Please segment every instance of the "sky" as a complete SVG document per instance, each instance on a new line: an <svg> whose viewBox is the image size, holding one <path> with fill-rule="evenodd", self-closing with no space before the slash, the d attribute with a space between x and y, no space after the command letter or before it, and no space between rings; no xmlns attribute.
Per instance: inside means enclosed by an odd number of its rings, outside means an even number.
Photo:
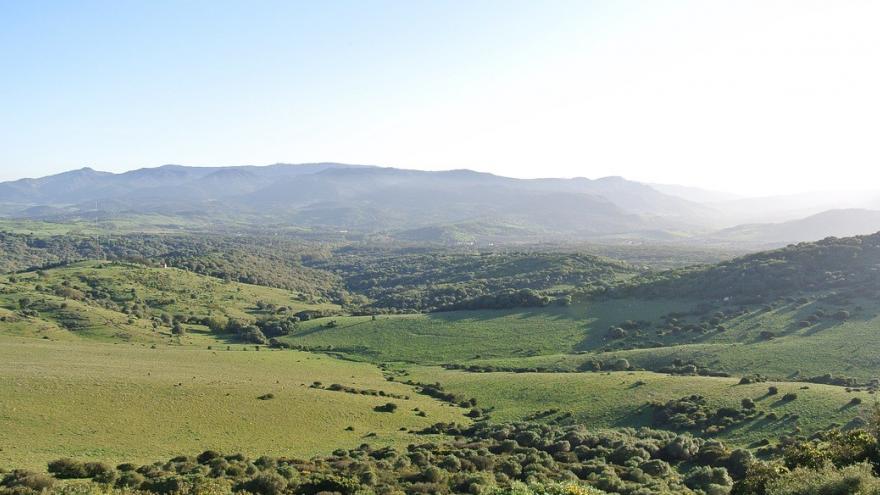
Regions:
<svg viewBox="0 0 880 495"><path fill-rule="evenodd" d="M791 0L543 1L492 0L324 1L86 1L38 0L0 2L0 180L42 176L85 166L115 172L170 163L189 165L234 165L330 161L433 170L467 168L515 177L598 177L616 175L647 182L674 183L753 195L873 187L880 173L880 1Z"/></svg>

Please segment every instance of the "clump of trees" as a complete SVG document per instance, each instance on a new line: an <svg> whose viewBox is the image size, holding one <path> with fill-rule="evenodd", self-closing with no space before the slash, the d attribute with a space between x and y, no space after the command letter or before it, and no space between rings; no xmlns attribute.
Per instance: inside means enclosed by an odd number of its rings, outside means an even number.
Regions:
<svg viewBox="0 0 880 495"><path fill-rule="evenodd" d="M243 455L207 451L195 456L178 456L167 461L144 465L122 464L110 469L113 474L99 479L90 472L77 472L76 476L107 486L153 493L222 493L245 490L255 494L284 494L313 495L319 492L333 492L345 495L361 493L404 493L413 495L430 493L588 495L605 492L622 494L679 493L687 494L717 486L728 492L753 459L747 452L730 449L718 442L708 442L691 436L652 430L591 431L581 427L561 427L527 423L491 425L481 423L467 427L451 424L437 424L429 430L447 435L450 441L428 441L413 444L404 449L364 445L350 450L338 449L328 456L304 460L281 457L249 458ZM452 435L458 436L465 441L452 441Z"/></svg>
<svg viewBox="0 0 880 495"><path fill-rule="evenodd" d="M738 304L765 304L780 296L791 295L792 288L812 292L836 292L822 301L844 305L851 297L877 295L880 273L871 268L880 263L880 232L870 235L842 238L829 238L816 242L800 243L780 249L752 254L714 265L691 267L637 277L616 288L612 293L620 295L626 294L650 297L663 297L672 294L681 297L692 297L735 300ZM833 316L842 322L850 317L848 310L840 310Z"/></svg>
<svg viewBox="0 0 880 495"><path fill-rule="evenodd" d="M697 432L704 434L715 434L724 429L739 423L757 418L761 413L756 410L754 401L747 399L743 400L740 409L729 407L711 408L704 397L699 395L692 395L664 402L655 401L648 404L653 410L654 426L680 431L685 430Z"/></svg>
<svg viewBox="0 0 880 495"><path fill-rule="evenodd" d="M762 447L776 453L766 460L757 459L751 452L683 433L648 429L591 430L581 426L557 426L534 423L490 424L482 422L469 426L439 423L421 432L445 436L411 444L404 449L363 445L350 450L338 449L330 455L306 460L283 457L257 457L208 451L195 456L180 455L169 460L142 465L126 463L115 466L64 459L49 464L52 477L20 469L0 475L0 495L38 494L57 486L55 478L89 480L96 492L108 492L110 488L148 493L225 493L240 491L256 494L314 495L322 491L350 495L365 493L402 493L411 495L459 493L505 495L591 495L604 492L626 495L675 494L786 495L878 493L880 480L874 473L880 462L876 429L828 430L809 439L784 437L776 448Z"/></svg>

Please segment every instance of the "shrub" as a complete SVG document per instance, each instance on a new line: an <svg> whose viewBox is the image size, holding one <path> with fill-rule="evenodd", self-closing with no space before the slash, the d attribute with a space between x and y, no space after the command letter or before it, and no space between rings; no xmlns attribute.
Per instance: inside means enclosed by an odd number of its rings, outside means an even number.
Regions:
<svg viewBox="0 0 880 495"><path fill-rule="evenodd" d="M799 396L797 394L793 392L789 392L789 393L784 394L781 400L785 401L787 402L796 400Z"/></svg>
<svg viewBox="0 0 880 495"><path fill-rule="evenodd" d="M141 489L162 494L172 494L182 492L186 487L186 483L182 478L175 476L168 477L154 478L147 479L141 484Z"/></svg>
<svg viewBox="0 0 880 495"><path fill-rule="evenodd" d="M630 369L630 362L626 359L619 359L614 361L612 365L612 369L616 371L624 371Z"/></svg>
<svg viewBox="0 0 880 495"><path fill-rule="evenodd" d="M145 479L143 475L139 473L132 471L127 471L121 473L116 480L115 486L122 488L137 488L143 483Z"/></svg>
<svg viewBox="0 0 880 495"><path fill-rule="evenodd" d="M271 472L263 472L248 480L235 486L236 491L245 491L256 494L267 495L278 495L284 493L288 484L288 480L277 473Z"/></svg>
<svg viewBox="0 0 880 495"><path fill-rule="evenodd" d="M816 495L873 494L880 493L880 480L873 473L870 464L859 464L838 468L828 464L818 469L798 468L780 476L777 480L771 481L767 484L766 495Z"/></svg>
<svg viewBox="0 0 880 495"><path fill-rule="evenodd" d="M32 490L38 492L49 489L53 486L54 481L51 477L44 474L31 472L26 470L14 470L0 479L0 487L12 489L21 488ZM19 493L15 491L10 493Z"/></svg>
<svg viewBox="0 0 880 495"><path fill-rule="evenodd" d="M770 396L778 394L778 387L774 386L769 386L768 389L767 395L771 395Z"/></svg>
<svg viewBox="0 0 880 495"><path fill-rule="evenodd" d="M701 490L707 493L715 494L728 493L734 482L730 477L726 469L718 467L715 468L707 466L699 466L690 471L685 479L685 485L694 490Z"/></svg>
<svg viewBox="0 0 880 495"><path fill-rule="evenodd" d="M82 462L68 458L62 458L48 463L48 472L52 473L56 478L63 479L67 479L88 478L89 476L84 464Z"/></svg>
<svg viewBox="0 0 880 495"><path fill-rule="evenodd" d="M238 334L238 338L243 342L248 343L265 345L269 343L268 339L258 327L252 325L246 327Z"/></svg>
<svg viewBox="0 0 880 495"><path fill-rule="evenodd" d="M385 412L392 413L396 411L398 407L398 405L394 403L390 402L385 404L374 407L374 411L379 412Z"/></svg>
<svg viewBox="0 0 880 495"><path fill-rule="evenodd" d="M207 450L200 454L196 457L196 461L201 464L207 464L216 459L222 458L222 454L218 452L211 450Z"/></svg>

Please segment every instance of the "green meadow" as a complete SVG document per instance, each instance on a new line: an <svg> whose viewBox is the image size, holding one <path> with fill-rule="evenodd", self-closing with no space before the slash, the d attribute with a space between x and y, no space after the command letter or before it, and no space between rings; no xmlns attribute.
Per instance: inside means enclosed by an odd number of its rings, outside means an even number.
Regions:
<svg viewBox="0 0 880 495"><path fill-rule="evenodd" d="M415 393L412 387L390 381L374 366L295 351L254 350L253 346L203 348L100 343L81 340L51 341L3 336L0 347L0 466L42 469L49 460L66 457L114 462L149 462L187 452L199 452L208 448L229 452L242 452L250 456L269 455L308 457L366 443L401 446L426 439L408 432L440 421L465 423L464 410ZM409 399L364 395L310 388L317 380L327 386L336 383L360 390L377 390ZM374 411L375 407L392 401L400 407L392 413ZM417 415L416 408L426 413L424 417ZM257 398L272 393L273 399Z"/></svg>
<svg viewBox="0 0 880 495"><path fill-rule="evenodd" d="M328 348L354 358L375 361L397 361L427 364L458 363L494 357L522 357L561 353L602 346L604 330L610 325L629 319L656 319L667 312L691 307L693 303L664 300L613 300L586 303L563 307L532 308L505 310L473 310L410 315L392 315L345 317L334 317L335 325L328 325L328 318L303 322L299 331L284 338L287 342L311 348Z"/></svg>
<svg viewBox="0 0 880 495"><path fill-rule="evenodd" d="M489 408L492 422L505 422L537 419L543 421L562 420L586 425L592 428L659 427L652 424L652 410L646 405L652 401L664 402L696 394L704 396L712 408L730 407L738 409L743 399L753 399L757 406L757 410L776 414L777 419L762 418L735 425L714 437L739 445L747 445L762 439L775 439L784 434L804 433L808 434L834 426L845 426L855 419L869 414L874 402L874 396L865 391L847 391L844 387L788 382L766 382L741 385L738 379L694 376L677 376L648 372L526 373L474 373L440 369L433 367L413 367L408 370L408 378L423 382L439 381L447 391L476 398L480 407ZM789 392L797 394L797 400L787 401L780 399ZM778 387L778 395L767 395L769 385ZM857 406L850 402L856 396L863 402ZM549 410L556 411L546 416L538 414ZM562 416L571 413L567 420Z"/></svg>

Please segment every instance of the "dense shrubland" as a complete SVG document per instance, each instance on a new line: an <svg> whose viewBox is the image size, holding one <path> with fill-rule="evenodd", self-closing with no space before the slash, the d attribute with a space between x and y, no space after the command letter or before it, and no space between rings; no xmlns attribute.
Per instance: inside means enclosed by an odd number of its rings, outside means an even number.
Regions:
<svg viewBox="0 0 880 495"><path fill-rule="evenodd" d="M592 255L535 251L521 252L493 251L479 252L432 249L399 249L339 247L283 237L255 236L240 237L215 235L160 235L132 234L114 237L56 236L43 237L0 232L0 272L55 266L86 259L99 259L133 261L153 266L171 266L222 279L297 291L307 300L329 300L345 306L353 312L407 312L464 309L488 309L544 306L548 304L569 304L573 294L605 291L620 279L630 277L642 271L625 263Z"/></svg>
<svg viewBox="0 0 880 495"><path fill-rule="evenodd" d="M746 453L688 436L652 430L590 431L580 428L558 428L531 424L497 425L482 424L474 427L440 426L445 433L456 436L455 440L410 445L406 450L363 446L350 450L337 450L330 456L308 460L261 457L256 459L208 451L194 457L183 456L149 465L122 464L114 468L98 463L86 463L65 459L50 463L50 471L58 478L86 478L118 488L132 488L154 493L197 492L199 487L214 487L225 491L238 490L267 494L285 493L314 494L319 492L356 493L468 493L476 495L520 490L526 485L538 487L560 482L591 486L604 491L627 494L646 493L690 493L695 490L730 490L734 481L730 473L741 475L753 458ZM26 487L37 474L7 474L6 490L12 494L15 486ZM687 466L698 459L701 465L693 468ZM32 493L21 488L18 493Z"/></svg>
<svg viewBox="0 0 880 495"><path fill-rule="evenodd" d="M603 492L630 495L674 493L756 495L880 493L880 481L874 473L880 457L876 436L868 430L832 430L809 439L786 439L772 450L776 453L770 460L760 460L747 450L731 448L718 441L651 429L588 430L581 426L558 427L531 423L501 424L478 423L469 427L438 423L428 431L446 434L443 438L410 445L405 449L379 448L365 444L350 450L339 449L327 456L307 460L264 456L253 459L241 454L224 454L208 450L196 456L179 456L164 462L142 465L124 463L114 467L104 463L61 459L48 464L49 475L17 469L0 476L0 494L26 495L61 485L55 480L84 480L85 485L67 484L67 488L100 489L138 490L147 493L229 493L235 491L259 494L427 494L431 493L584 495Z"/></svg>
<svg viewBox="0 0 880 495"><path fill-rule="evenodd" d="M106 260L131 261L154 266L168 265L227 280L292 290L312 298L324 298L342 303L348 296L339 279L326 271L310 269L301 262L303 256L316 257L324 248L301 241L262 236L178 235L129 234L118 236L37 236L0 232L0 273L61 265L83 260Z"/></svg>
<svg viewBox="0 0 880 495"><path fill-rule="evenodd" d="M343 248L323 259L307 261L308 266L329 271L340 276L351 293L362 294L371 300L374 308L401 311L425 311L459 309L491 309L515 307L542 306L553 303L568 304L572 294L606 289L619 279L630 277L641 271L625 263L592 255L548 252L488 252L466 253L422 249L393 250Z"/></svg>
<svg viewBox="0 0 880 495"><path fill-rule="evenodd" d="M649 495L654 493L758 495L880 494L880 481L874 473L880 459L876 436L868 430L830 430L808 439L787 439L768 451L774 453L769 460L760 460L747 450L733 449L720 442L666 431L645 429L589 430L580 426L558 427L531 423L497 424L479 423L469 427L437 423L428 432L449 435L440 440L430 440L401 449L372 447L368 444L308 460L264 456L253 459L241 454L224 454L209 450L195 456L181 456L145 465L125 463L113 467L105 463L61 459L48 463L49 475L19 469L0 475L0 495L24 495L54 489L56 493L97 493L126 490L147 493L194 493L317 494L467 493L477 495L583 495L609 493ZM56 480L84 480L63 484Z"/></svg>
<svg viewBox="0 0 880 495"><path fill-rule="evenodd" d="M763 303L780 295L791 295L801 292L837 291L836 297L845 299L849 297L876 297L880 291L880 233L869 235L845 238L829 238L813 243L801 243L776 250L756 253L714 265L685 268L649 275L632 280L628 286L620 289L619 293L659 297L729 298L743 304Z"/></svg>

